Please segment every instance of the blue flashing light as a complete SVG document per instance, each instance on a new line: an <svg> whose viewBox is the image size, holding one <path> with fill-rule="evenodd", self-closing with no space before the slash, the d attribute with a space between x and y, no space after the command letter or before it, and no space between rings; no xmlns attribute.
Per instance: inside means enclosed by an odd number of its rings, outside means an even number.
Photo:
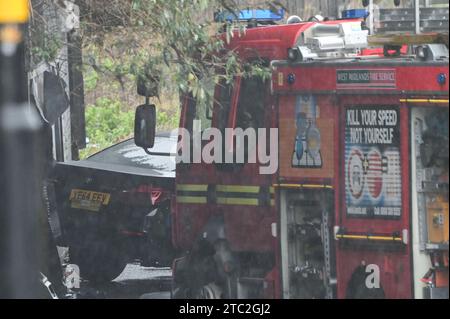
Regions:
<svg viewBox="0 0 450 319"><path fill-rule="evenodd" d="M447 80L447 78L446 74L442 73L440 73L437 78L438 83L441 85L445 85L445 84Z"/></svg>
<svg viewBox="0 0 450 319"><path fill-rule="evenodd" d="M363 9L353 9L351 10L346 10L342 11L342 17L343 19L362 18L366 18L369 16L369 12L367 10Z"/></svg>
<svg viewBox="0 0 450 319"><path fill-rule="evenodd" d="M214 18L215 22L219 22L244 21L254 20L264 22L274 22L283 20L285 15L285 10L281 9L276 12L271 10L257 9L251 10L242 10L238 13L235 14L228 11L224 11L222 12L216 13Z"/></svg>

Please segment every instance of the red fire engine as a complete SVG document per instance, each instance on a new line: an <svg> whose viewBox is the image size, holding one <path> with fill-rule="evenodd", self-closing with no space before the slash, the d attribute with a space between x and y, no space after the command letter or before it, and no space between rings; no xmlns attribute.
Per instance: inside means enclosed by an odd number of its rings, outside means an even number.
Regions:
<svg viewBox="0 0 450 319"><path fill-rule="evenodd" d="M257 61L272 68L272 80L267 82L259 78L236 78L232 84L222 83L215 88L215 103L210 113L188 96L184 97L180 127L191 133L195 130L194 120L209 121L208 125L222 132L227 128L271 128L279 130L277 136L269 134L266 139L278 147L278 169L271 175L260 174L259 161L241 164L205 163L177 163L176 176L177 191L172 204L173 243L187 254L173 262L174 282L173 297L178 298L415 298L448 296L448 49L446 45L426 42L433 37L373 38L372 43L383 41L384 49L368 49L368 32L358 19L331 21L316 21L250 28L244 35L232 37L227 49L236 51L245 61ZM224 145L224 153L234 147Z"/></svg>

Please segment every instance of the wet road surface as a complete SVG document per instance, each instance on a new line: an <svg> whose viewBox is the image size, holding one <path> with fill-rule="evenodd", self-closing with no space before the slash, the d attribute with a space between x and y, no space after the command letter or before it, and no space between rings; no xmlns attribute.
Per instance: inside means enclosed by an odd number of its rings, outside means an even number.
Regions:
<svg viewBox="0 0 450 319"><path fill-rule="evenodd" d="M86 282L81 282L81 288L75 298L82 299L170 299L171 273L170 268L162 268L142 267L138 262L128 264L124 271L112 282L105 284L93 286Z"/></svg>

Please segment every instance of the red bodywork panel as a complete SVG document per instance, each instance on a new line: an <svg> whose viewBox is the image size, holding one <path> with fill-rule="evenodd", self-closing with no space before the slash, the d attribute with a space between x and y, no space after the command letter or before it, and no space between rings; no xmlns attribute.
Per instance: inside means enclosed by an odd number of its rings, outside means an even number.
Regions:
<svg viewBox="0 0 450 319"><path fill-rule="evenodd" d="M342 240L336 241L337 297L346 298L348 285L355 270L360 266L373 264L379 266L381 286L387 298L412 298L412 283L410 205L410 131L409 106L401 102L401 99L414 97L425 99L448 99L448 82L441 85L438 81L438 75L443 73L448 80L448 66L443 64L437 65L390 63L378 63L374 62L349 64L335 63L302 63L295 66L287 64L275 66L272 80L274 94L280 94L279 105L280 119L293 117L294 114L283 115L289 104L289 96L308 94L317 95L317 100L321 110L320 118L334 117L334 144L330 146L328 141L326 150L334 154L334 173L332 184L335 191L335 222L339 229L347 234L364 236L368 235L386 237L401 237L404 229L408 235L407 243L383 243L360 245L358 241L348 241L346 246ZM358 110L369 106L373 108L389 108L398 109L399 125L399 138L398 145L401 167L401 214L399 218L360 218L346 215L345 173L345 137L346 110L354 108ZM375 73L374 80L359 87L359 83L339 83L339 70L366 71L369 79ZM294 182L292 175L286 176L282 174L282 178ZM297 183L309 178L311 174L302 178L296 178ZM295 82L288 83L287 78L294 78ZM327 184L328 180L323 178L322 183ZM285 124L280 122L280 131ZM334 112L327 108L331 105ZM323 111L329 113L324 116Z"/></svg>
<svg viewBox="0 0 450 319"><path fill-rule="evenodd" d="M406 98L448 98L448 81L441 85L437 80L440 73L449 78L448 65L412 62L401 58L382 59L364 62L356 59L347 63L318 62L291 64L286 62L274 65L272 84L272 98L267 103L267 127L281 127L279 119L295 117L293 106L295 95L308 94L316 96L322 113L317 124L327 137L327 152L333 156L324 156L324 168L319 174L306 170L299 176L293 176L288 166L272 176L259 175L257 164L247 164L237 174L218 170L215 165L192 164L185 168L177 167L177 184L228 185L243 185L270 186L276 183L288 183L326 185L334 189L335 224L349 234L386 236L401 236L404 229L410 234L410 176L409 155L410 139L408 106L399 100ZM392 219L350 217L344 214L346 203L344 190L345 186L345 113L347 108L363 108L369 106L399 110L399 132L398 148L401 164L401 215ZM224 215L226 236L233 251L275 252L278 267L267 275L267 279L274 281L275 296L280 297L280 240L272 235L272 223L279 223L279 193L275 193L277 202L275 206L214 205L206 203L174 203L174 240L179 248L190 249L195 241L201 237L202 228L214 214ZM336 241L337 298L345 298L347 287L354 270L362 264L374 264L380 267L381 284L387 298L412 298L411 238L405 243L396 243L393 249L381 244L377 246L345 248L341 241ZM316 23L308 23L250 29L240 38L236 33L227 47L238 52L243 59L259 57L270 61L287 59L287 50L293 47L301 33ZM354 83L351 78L359 71L368 80ZM232 98L235 111L236 92ZM184 120L182 115L181 127L184 127ZM325 22L335 24L342 21ZM288 145L294 144L289 140Z"/></svg>
<svg viewBox="0 0 450 319"><path fill-rule="evenodd" d="M237 32L234 33L234 37L230 38L230 43L225 46L229 50L236 50L242 59L261 58L271 61L276 60L283 60L287 59L288 49L295 47L298 40L302 33L311 27L317 24L317 22L303 22L303 23L284 25L279 25L253 28L246 30L245 34L241 35ZM321 22L321 24L335 25L344 22L361 21L361 19L350 19L346 20L330 21ZM225 41L225 34L220 37Z"/></svg>
<svg viewBox="0 0 450 319"><path fill-rule="evenodd" d="M176 203L174 211L174 241L179 248L189 249L192 245L201 235L201 231L213 213L224 214L227 237L233 249L240 251L252 250L257 251L273 251L277 245L272 235L271 224L277 222L277 215L275 207L241 206ZM260 27L246 30L245 34L239 35L236 31L226 46L227 50L236 50L241 58L246 60L258 57L269 61L286 59L289 48L294 47L298 39L304 31L316 24L316 22L307 22L297 24ZM272 186L278 178L274 175L269 177L258 174L258 164L247 164L237 175L217 170L215 165L199 164L192 164L187 168L177 167L177 184L235 185L259 185ZM277 127L277 122L273 112L268 112L266 124L270 127ZM232 114L236 112L237 96L239 92L238 84L232 99ZM187 100L185 100L181 118L181 127L185 127L186 111ZM329 21L322 23L329 24L337 24L347 21L360 21L360 19ZM229 121L229 127L234 127L235 119L231 117ZM268 99L266 103L275 109L274 102ZM225 42L225 35L221 35L223 39ZM257 230L253 225L258 225Z"/></svg>
<svg viewBox="0 0 450 319"><path fill-rule="evenodd" d="M273 87L274 91L286 93L293 92L330 93L351 94L370 92L372 93L393 94L411 94L415 95L426 94L445 94L449 89L448 81L443 85L438 83L438 75L442 73L448 78L449 74L448 68L424 64L415 66L410 63L399 60L399 64L391 63L393 64L384 63L378 66L376 63L364 65L354 60L354 66L351 62L335 64L323 62L304 63L301 67L288 66L280 68L276 68L273 74ZM379 85L367 86L350 86L343 84L339 85L336 80L338 71L361 70L361 69L373 71L380 70L385 73L390 72L390 75L395 77L394 80L384 81L380 81ZM295 76L295 82L291 84L286 80L291 73ZM385 85L384 89L381 85Z"/></svg>
<svg viewBox="0 0 450 319"><path fill-rule="evenodd" d="M357 248L353 246L349 248L341 247L338 240L337 248L338 298L345 298L347 285L355 269L362 264L367 265L371 264L379 266L380 272L381 287L385 290L386 298L412 298L411 267L411 241L406 245L400 243L390 250L390 244L379 244L368 247ZM410 235L410 190L409 185L410 178L409 155L409 110L405 107L400 107L400 151L401 173L401 217L397 219L368 219L349 217L344 213L345 201L344 187L345 173L343 168L344 154L344 143L343 128L340 132L340 149L335 152L340 155L339 176L336 180L337 191L339 202L335 212L336 224L350 234L359 234L364 235L369 234L389 237L394 235L401 236L403 230L407 230ZM375 100L369 97L348 97L341 100L340 106L365 105L385 105L400 106L399 97L377 96ZM340 123L342 128L345 121L342 115L346 113L341 109Z"/></svg>

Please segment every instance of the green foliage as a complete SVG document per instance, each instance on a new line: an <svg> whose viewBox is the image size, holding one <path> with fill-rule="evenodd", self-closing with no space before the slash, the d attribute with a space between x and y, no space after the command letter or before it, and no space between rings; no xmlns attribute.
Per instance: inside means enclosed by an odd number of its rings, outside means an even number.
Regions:
<svg viewBox="0 0 450 319"><path fill-rule="evenodd" d="M213 12L219 10L237 11L237 0L100 0L93 1L80 0L75 2L81 7L81 29L79 33L83 42L83 56L86 93L95 92L93 97L94 105L86 107L87 133L90 143L87 150L82 151L82 157L104 148L132 135L135 101L129 101L126 91L136 92L136 79L158 80L160 87L159 103L157 103L157 129L162 130L177 127L179 115L179 95L188 93L205 105L212 105L213 91L210 87L224 80L228 82L236 76L256 75L266 78L270 73L268 67L260 65L248 65L239 59L235 52L224 50L226 43L246 32L245 25L230 23L225 26L212 22ZM46 61L53 60L62 45L56 34L49 33L49 28L42 28L34 33L43 35L33 48L33 54ZM267 1L270 7L274 7L277 1ZM218 36L220 30L224 31L223 36ZM46 3L52 0L42 0Z"/></svg>
<svg viewBox="0 0 450 319"><path fill-rule="evenodd" d="M83 159L103 149L133 136L134 126L134 111L124 111L120 102L116 100L112 100L108 98L99 98L94 105L89 105L86 109L86 128L89 141L87 148L80 152L80 158ZM178 114L170 114L163 110L157 110L157 115L158 131L169 130L178 126Z"/></svg>
<svg viewBox="0 0 450 319"><path fill-rule="evenodd" d="M107 98L101 98L97 100L96 105L91 105L86 108L86 125L87 135L89 142L87 149L82 151L81 157L85 157L95 152L110 146L115 143L125 139L131 135L133 131L133 126L134 116L132 112L123 112L121 108L120 102L111 100Z"/></svg>
<svg viewBox="0 0 450 319"><path fill-rule="evenodd" d="M174 129L178 127L179 123L179 109L178 107L176 112L168 112L157 108L157 131L166 131ZM173 113L175 114L170 114Z"/></svg>
<svg viewBox="0 0 450 319"><path fill-rule="evenodd" d="M38 32L38 30L32 29L32 33L33 45L31 49L31 53L32 57L34 63L37 64L42 61L46 62L50 62L55 60L63 45L63 43L59 37L53 35L46 32Z"/></svg>
<svg viewBox="0 0 450 319"><path fill-rule="evenodd" d="M84 72L83 80L84 78L84 87L87 92L91 91L95 89L99 80L99 74L94 69L90 68Z"/></svg>
<svg viewBox="0 0 450 319"><path fill-rule="evenodd" d="M106 5L105 0L92 2L86 2L86 9L92 19L83 25L92 37L89 42L88 49L95 45L99 49L108 53L108 58L100 59L93 54L88 62L95 66L96 70L109 74L120 82L123 88L124 78L146 78L154 81L156 74L162 88L166 88L169 82L175 92L190 93L197 99L210 101L212 98L201 79L207 78L217 84L225 78L228 82L235 76L257 75L265 77L269 73L267 67L258 67L255 71L238 58L235 52L231 51L224 54L225 43L245 32L245 25L230 23L225 25L224 36L217 36L223 25L212 22L212 12L219 10L238 11L237 0L117 0ZM278 1L267 1L264 6L274 9L281 6ZM110 34L116 35L111 39Z"/></svg>

